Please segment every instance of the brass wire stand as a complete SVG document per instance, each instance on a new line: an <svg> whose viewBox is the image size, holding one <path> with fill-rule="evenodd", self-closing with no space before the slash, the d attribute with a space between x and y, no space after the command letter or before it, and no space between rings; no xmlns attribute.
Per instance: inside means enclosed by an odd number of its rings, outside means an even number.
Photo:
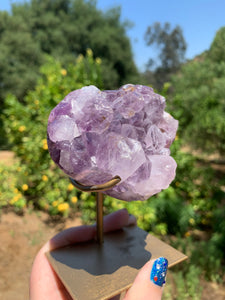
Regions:
<svg viewBox="0 0 225 300"><path fill-rule="evenodd" d="M96 211L97 241L92 241L68 246L45 253L52 267L74 300L105 300L117 295L126 290L130 287L139 270L148 260L163 256L168 259L170 267L187 259L187 256L144 231L136 226L124 227L116 231L106 233L103 239L103 206L104 196L101 192L113 187L121 181L120 176L116 176L107 182L99 185L94 185L86 186L75 180L70 178L71 183L78 189L87 192L96 192Z"/></svg>
<svg viewBox="0 0 225 300"><path fill-rule="evenodd" d="M96 211L97 217L96 215L97 233L97 240L100 245L102 244L104 240L103 233L104 232L103 225L103 209L104 195L100 192L110 189L121 181L121 179L119 176L115 176L110 180L105 183L97 185L94 185L86 186L75 180L71 178L70 179L71 183L78 189L85 192L96 192Z"/></svg>

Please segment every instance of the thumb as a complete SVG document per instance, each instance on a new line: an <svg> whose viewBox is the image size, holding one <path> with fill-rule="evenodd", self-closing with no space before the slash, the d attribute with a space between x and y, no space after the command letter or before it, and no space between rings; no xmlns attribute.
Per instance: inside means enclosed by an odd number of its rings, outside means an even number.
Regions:
<svg viewBox="0 0 225 300"><path fill-rule="evenodd" d="M166 258L161 257L155 260L151 260L144 265L140 271L135 279L133 284L126 294L124 300L160 300L162 296L163 286L165 282L166 273L168 268L168 262Z"/></svg>

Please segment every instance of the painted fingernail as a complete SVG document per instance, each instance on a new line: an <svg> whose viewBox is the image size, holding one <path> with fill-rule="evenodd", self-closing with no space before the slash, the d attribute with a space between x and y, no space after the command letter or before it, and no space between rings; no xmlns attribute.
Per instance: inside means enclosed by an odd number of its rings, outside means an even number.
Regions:
<svg viewBox="0 0 225 300"><path fill-rule="evenodd" d="M156 259L153 265L150 277L150 280L155 284L161 287L162 287L165 282L165 279L168 267L168 260L165 258L161 257L157 259Z"/></svg>

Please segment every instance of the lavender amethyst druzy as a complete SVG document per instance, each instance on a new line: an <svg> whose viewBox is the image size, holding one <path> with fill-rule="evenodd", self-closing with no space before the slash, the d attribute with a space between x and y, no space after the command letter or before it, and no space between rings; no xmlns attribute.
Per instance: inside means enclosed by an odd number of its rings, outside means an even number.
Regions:
<svg viewBox="0 0 225 300"><path fill-rule="evenodd" d="M119 199L128 201L135 200L144 200L168 187L175 176L176 163L170 155L170 146L175 137L178 125L178 121L165 112L165 98L155 93L152 88L146 86L127 84L116 90L101 91L94 86L88 86L74 91L69 94L51 111L48 122L48 143L50 155L56 164L69 176L83 184L90 185L104 183L119 174L122 182L103 193Z"/></svg>

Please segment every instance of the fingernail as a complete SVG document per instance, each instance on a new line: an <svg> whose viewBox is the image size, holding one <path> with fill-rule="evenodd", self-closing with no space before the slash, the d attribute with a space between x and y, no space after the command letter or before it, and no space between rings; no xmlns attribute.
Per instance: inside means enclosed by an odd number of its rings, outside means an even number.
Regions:
<svg viewBox="0 0 225 300"><path fill-rule="evenodd" d="M165 282L165 279L168 267L168 260L165 258L161 257L157 259L156 259L153 265L150 277L150 280L155 284L161 287L162 287Z"/></svg>
<svg viewBox="0 0 225 300"><path fill-rule="evenodd" d="M134 216L130 214L129 215L128 222L128 226L133 225L137 224L136 223L136 219L135 216Z"/></svg>

